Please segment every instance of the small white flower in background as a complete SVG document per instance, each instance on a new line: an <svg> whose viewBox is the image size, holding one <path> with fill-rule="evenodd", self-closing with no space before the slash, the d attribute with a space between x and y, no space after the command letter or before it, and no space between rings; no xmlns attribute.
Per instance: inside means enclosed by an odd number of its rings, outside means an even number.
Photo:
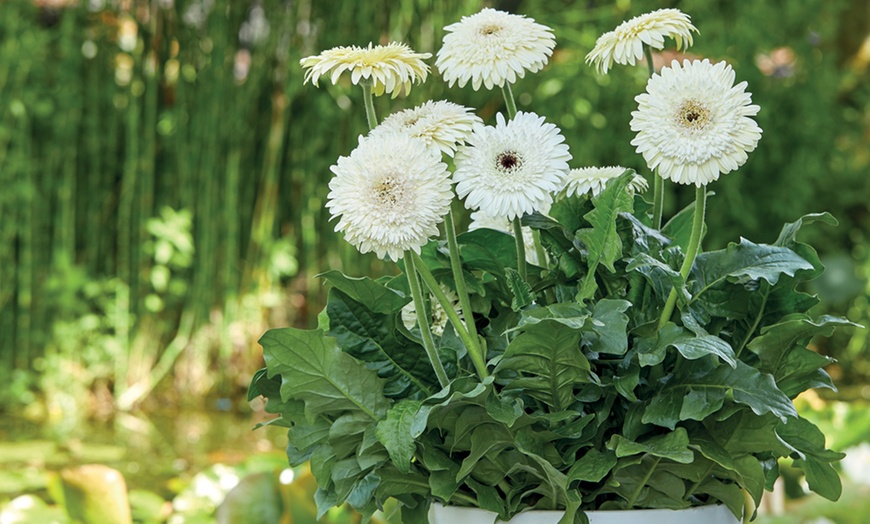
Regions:
<svg viewBox="0 0 870 524"><path fill-rule="evenodd" d="M650 169L657 169L660 176L678 183L691 184L701 187L744 164L761 137L762 130L751 117L759 113L759 106L751 104L751 94L745 91L748 84L744 81L734 86L735 75L732 67L724 62L712 64L706 59L702 61L684 61L682 66L676 61L649 79L645 93L637 95L638 110L633 112L630 128L638 133L631 143L645 159Z"/></svg>
<svg viewBox="0 0 870 524"><path fill-rule="evenodd" d="M519 78L523 78L526 71L537 72L546 64L556 44L551 29L526 17L484 7L479 13L464 17L459 22L446 26L442 48L437 52L436 66L450 87L457 82L463 88L470 80L475 91L485 84L487 89L503 86L505 82L513 83Z"/></svg>
<svg viewBox="0 0 870 524"><path fill-rule="evenodd" d="M411 109L400 111L389 116L380 124L370 132L369 136L374 137L392 133L401 133L424 140L428 146L436 148L452 157L458 145L464 142L472 132L475 125L482 124L482 120L468 108L448 101L428 101L422 105Z"/></svg>
<svg viewBox="0 0 870 524"><path fill-rule="evenodd" d="M300 60L300 64L306 69L304 83L311 81L313 85L318 86L319 77L329 75L332 83L336 84L344 71L350 71L352 83L359 84L361 80L371 80L373 84L373 94L377 96L390 92L394 99L401 91L410 92L412 84L425 81L430 68L421 60L431 58L431 53L416 53L405 44L394 42L384 46L380 45L374 46L370 43L368 47L351 46L347 47L337 47L323 52L319 55L306 57Z"/></svg>
<svg viewBox="0 0 870 524"><path fill-rule="evenodd" d="M598 195L604 190L608 181L623 174L628 169L620 166L611 166L607 167L590 167L571 169L568 174L565 185L566 196L582 195L590 192L592 196ZM628 190L634 193L645 192L648 188L648 182L641 176L635 174L627 186Z"/></svg>
<svg viewBox="0 0 870 524"><path fill-rule="evenodd" d="M553 124L545 122L544 118L532 113L518 112L514 119L506 122L502 114L498 114L496 127L478 125L467 141L467 145L459 148L455 158L456 169L453 176L458 196L464 200L467 209L479 209L494 217L502 217L510 220L535 211L545 212L553 201L552 193L562 188L571 156L559 129Z"/></svg>
<svg viewBox="0 0 870 524"><path fill-rule="evenodd" d="M844 471L849 478L855 482L866 486L870 486L870 443L865 442L845 450L846 457L840 463Z"/></svg>
<svg viewBox="0 0 870 524"><path fill-rule="evenodd" d="M427 243L430 237L438 234L438 225L448 211L453 196L450 177L447 167L433 149L427 147L423 141L402 134L394 134L360 139L358 147L352 151L349 157L340 157L331 170L335 175L330 182L326 206L334 217L341 216L335 230L344 233L346 240L363 253L374 251L381 259L387 253L394 260L401 259L405 251L409 249L419 253L421 246Z"/></svg>
<svg viewBox="0 0 870 524"><path fill-rule="evenodd" d="M600 36L594 48L586 57L586 63L593 63L601 74L605 74L614 62L625 65L633 65L644 56L643 45L660 50L664 48L664 39L668 37L674 39L678 50L687 48L693 44L692 32L699 32L691 23L689 16L677 9L659 9L624 22L615 29Z"/></svg>
<svg viewBox="0 0 870 524"><path fill-rule="evenodd" d="M512 222L506 218L499 218L488 215L483 211L479 210L471 213L470 218L469 231L480 229L491 229L512 235L514 234ZM534 241L533 233L531 227L521 227L525 249L526 261L531 264L536 265L541 265L538 258ZM547 211L540 211L544 213Z"/></svg>
<svg viewBox="0 0 870 524"><path fill-rule="evenodd" d="M436 336L442 336L449 319L445 311L437 300L431 299L431 318L432 324L429 330ZM401 319L405 327L409 330L413 329L417 324L416 309L413 301L403 307L401 311ZM458 297L452 290L442 284L438 285L464 324L464 319Z"/></svg>

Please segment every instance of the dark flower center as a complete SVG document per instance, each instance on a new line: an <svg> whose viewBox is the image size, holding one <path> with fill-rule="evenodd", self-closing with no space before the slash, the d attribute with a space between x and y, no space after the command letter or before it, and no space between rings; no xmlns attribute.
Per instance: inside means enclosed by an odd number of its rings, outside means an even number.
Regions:
<svg viewBox="0 0 870 524"><path fill-rule="evenodd" d="M496 165L499 170L505 172L511 172L519 169L522 165L522 159L513 151L507 151L499 154L496 160Z"/></svg>
<svg viewBox="0 0 870 524"><path fill-rule="evenodd" d="M704 128L711 120L711 111L699 101L694 99L687 99L681 104L676 113L676 121L679 126L688 129L699 130Z"/></svg>

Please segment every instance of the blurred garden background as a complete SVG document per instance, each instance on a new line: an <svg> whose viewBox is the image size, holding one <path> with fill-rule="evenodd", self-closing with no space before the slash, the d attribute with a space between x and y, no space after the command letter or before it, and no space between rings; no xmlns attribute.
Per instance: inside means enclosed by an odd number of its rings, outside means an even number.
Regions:
<svg viewBox="0 0 870 524"><path fill-rule="evenodd" d="M263 359L256 339L269 327L314 325L326 293L315 275L330 268L356 275L392 273L396 266L358 252L335 234L324 206L331 166L339 155L347 155L367 129L360 90L345 78L338 84L304 85L299 59L335 46L401 41L435 56L445 26L486 6L524 14L554 29L557 47L548 67L514 85L519 107L544 115L562 129L574 157L573 167L621 164L651 176L632 146L628 123L647 76L646 67L619 67L603 77L583 62L598 36L628 18L662 7L678 7L701 29L690 55L728 61L749 85L765 135L745 166L716 184L707 212L721 227L704 241L709 250L743 238L772 242L782 224L810 212L831 211L841 225L806 227L803 238L817 246L828 270L812 289L823 300L818 310L870 326L870 3L866 0L154 0L6 0L0 3L0 522L72 522L67 514L89 522L128 522L123 510L94 517L94 501L129 500L135 522L314 522L313 483L305 471L285 470L284 435L274 428L251 430L262 419L262 405L247 402L245 388ZM836 505L803 496L801 478L791 478L769 504L764 522L863 522L870 507L870 347L867 329L843 329L816 349L839 360L829 371L840 388L799 399L804 413L824 429L834 449L851 450L843 465L848 478L842 502ZM502 93L446 87L436 71L407 97L376 99L380 116L435 98L474 107L487 123L503 108ZM667 213L692 200L694 189L668 186ZM83 463L110 466L126 479L126 487L100 486L106 471ZM355 522L351 513L338 510L324 518L330 522ZM668 50L654 56L658 68L679 55Z"/></svg>

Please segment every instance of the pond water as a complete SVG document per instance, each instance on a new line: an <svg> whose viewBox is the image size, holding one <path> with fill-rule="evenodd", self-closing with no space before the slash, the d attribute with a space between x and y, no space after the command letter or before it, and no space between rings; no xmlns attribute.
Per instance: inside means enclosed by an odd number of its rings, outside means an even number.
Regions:
<svg viewBox="0 0 870 524"><path fill-rule="evenodd" d="M0 497L5 498L45 488L45 472L57 471L69 466L95 463L107 465L120 471L126 479L128 489L144 489L168 498L189 478L213 464L235 465L257 454L282 455L286 442L286 431L279 427L252 428L262 419L254 413L198 410L141 414L117 414L108 422L78 421L74 423L42 424L15 417L3 416L0 420Z"/></svg>

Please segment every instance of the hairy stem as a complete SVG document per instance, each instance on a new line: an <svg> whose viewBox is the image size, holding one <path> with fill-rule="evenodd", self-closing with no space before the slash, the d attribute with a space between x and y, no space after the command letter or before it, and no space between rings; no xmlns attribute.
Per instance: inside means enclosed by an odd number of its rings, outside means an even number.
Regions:
<svg viewBox="0 0 870 524"><path fill-rule="evenodd" d="M471 359L479 376L482 378L488 377L488 372L486 368L485 358L476 338L472 338L464 323L460 319L454 308L441 289L439 284L420 257L416 253L410 252L410 256L414 258L415 262L416 270L430 291L441 306L455 330L457 334L468 350Z"/></svg>
<svg viewBox="0 0 870 524"><path fill-rule="evenodd" d="M685 257L680 271L683 285L686 282L698 252L704 225L706 198L706 190L705 186L696 187L696 196L693 225L690 240ZM678 292L676 286L671 289L657 327L661 328L670 320L675 306Z"/></svg>
<svg viewBox="0 0 870 524"><path fill-rule="evenodd" d="M435 372L441 387L446 387L449 383L449 379L437 353L431 331L425 304L415 266L415 262L414 257L417 255L412 251L408 249L405 253L404 261L405 259L406 272L414 303L417 319L417 323L420 329L424 347L428 358Z"/></svg>
<svg viewBox="0 0 870 524"><path fill-rule="evenodd" d="M512 91L510 84L506 81L503 87L502 85L502 90L505 101L509 119L513 119L517 112L515 100Z"/></svg>
<svg viewBox="0 0 870 524"><path fill-rule="evenodd" d="M445 218L445 228L451 262L451 266L462 312L466 321L464 326L453 326L458 333L464 327L467 331L473 346L468 348L476 368L481 378L485 378L488 374L485 365L485 355L483 355L480 347L469 296L462 268L458 243L456 238L455 223L452 208ZM479 361L475 359L479 356Z"/></svg>
<svg viewBox="0 0 870 524"><path fill-rule="evenodd" d="M517 261L517 268L520 275L523 280L527 280L527 266L525 254L525 244L523 239L522 228L519 217L516 217L513 221L513 230L515 238Z"/></svg>
<svg viewBox="0 0 870 524"><path fill-rule="evenodd" d="M367 122L370 130L375 128L378 124L378 122L373 101L372 86L372 81L362 80L361 84L363 91L364 104L366 112Z"/></svg>

